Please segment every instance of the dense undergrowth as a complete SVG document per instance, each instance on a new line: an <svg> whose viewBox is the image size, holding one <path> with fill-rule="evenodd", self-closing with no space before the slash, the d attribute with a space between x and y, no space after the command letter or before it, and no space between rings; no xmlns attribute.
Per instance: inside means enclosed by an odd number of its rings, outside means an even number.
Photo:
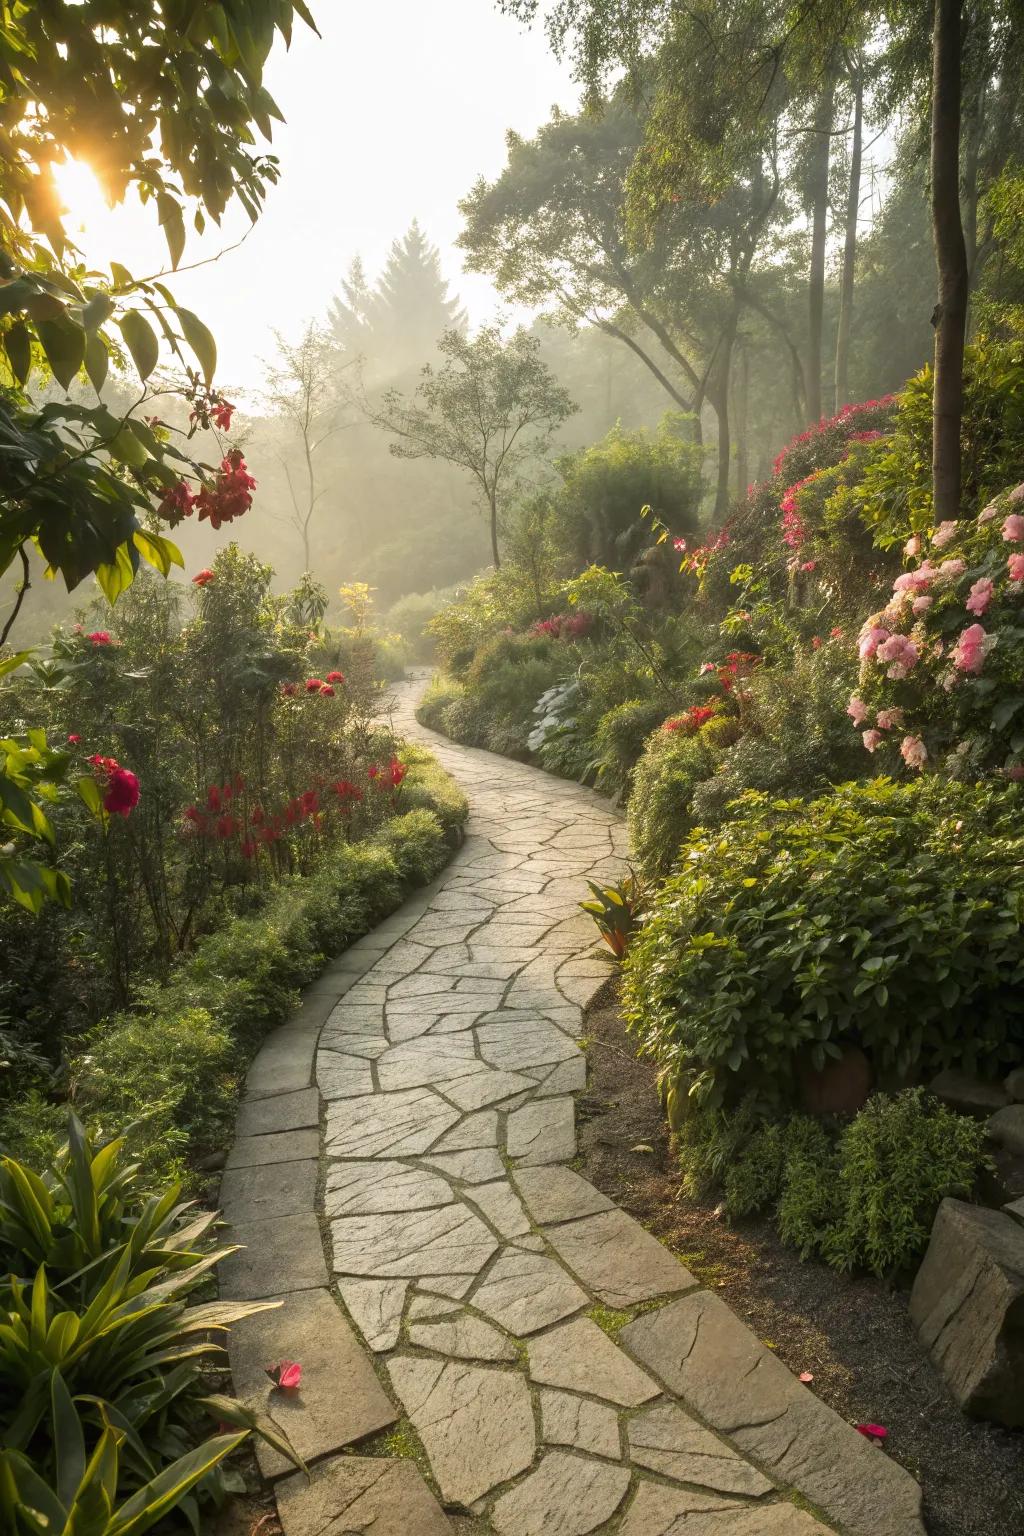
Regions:
<svg viewBox="0 0 1024 1536"><path fill-rule="evenodd" d="M578 490L567 483L547 496L545 532L528 567L517 558L473 583L428 624L442 665L418 712L422 722L451 736L593 784L625 803L643 902L625 966L625 1014L639 1048L657 1061L689 1182L761 1179L762 1197L727 1197L734 1213L774 1206L786 1238L842 1267L906 1268L920 1251L942 1193L970 1194L983 1159L982 1139L920 1091L945 1066L996 1078L1024 1058L1024 1029L1017 1001L1024 972L1017 781L1024 777L1024 354L1019 339L1003 336L968 349L962 519L935 526L930 507L930 372L926 368L900 395L849 407L793 439L720 527L697 531L638 459L627 493L646 502L647 543L627 545L628 563L580 564L559 529L580 516ZM865 1227L857 1210L897 1199L901 1180L920 1186L890 1236ZM623 481L588 480L596 518L606 519ZM830 1180L803 1176L826 1165L850 1194L844 1210L818 1199ZM829 1092L860 1081L845 1118L829 1114ZM857 1184L847 1167L870 1141ZM950 1148L924 1171L934 1143Z"/></svg>

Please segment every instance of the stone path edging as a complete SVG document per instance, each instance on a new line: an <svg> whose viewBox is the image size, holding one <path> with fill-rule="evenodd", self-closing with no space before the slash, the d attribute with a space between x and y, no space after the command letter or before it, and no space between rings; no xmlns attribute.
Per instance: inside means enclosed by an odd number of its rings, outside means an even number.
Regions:
<svg viewBox="0 0 1024 1536"><path fill-rule="evenodd" d="M265 1446L260 1467L275 1483L285 1536L450 1536L456 1512L460 1531L500 1536L823 1536L924 1536L918 1486L908 1474L817 1399L667 1249L568 1166L575 1154L574 1094L584 1087L583 1011L609 974L589 920L576 910L584 877L616 877L628 851L623 821L597 794L529 767L451 744L418 727L412 712L423 680L397 688L396 726L407 737L426 741L470 796L467 842L435 883L343 955L307 993L295 1018L268 1039L252 1067L222 1188L224 1214L243 1249L221 1266L225 1296L283 1298L284 1305L241 1323L231 1339L235 1391L272 1413L313 1468L310 1483ZM402 1413L418 1435L437 1496L410 1459L352 1454L349 1447L397 1423ZM304 1363L300 1393L272 1390L264 1368L284 1357Z"/></svg>

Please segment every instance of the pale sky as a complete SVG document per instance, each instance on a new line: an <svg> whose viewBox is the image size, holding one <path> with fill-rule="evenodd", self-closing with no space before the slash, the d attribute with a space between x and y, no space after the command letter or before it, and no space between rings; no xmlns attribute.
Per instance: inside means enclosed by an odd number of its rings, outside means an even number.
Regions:
<svg viewBox="0 0 1024 1536"><path fill-rule="evenodd" d="M525 31L488 0L387 0L366 7L339 0L310 0L322 38L297 21L291 51L274 53L265 81L287 121L277 127L272 148L281 160L281 181L270 192L264 213L240 249L195 272L178 274L169 282L178 300L203 317L219 341L219 383L257 389L263 376L259 360L273 350L272 328L294 336L309 317L323 314L353 256L360 253L371 276L376 274L392 241L416 218L440 251L443 268L476 324L491 317L499 302L487 279L461 274L461 255L453 246L461 225L456 205L480 173L492 178L505 162L504 136L508 127L529 135L547 118L553 103L572 110L579 91L548 50L541 28ZM106 265L113 256L140 277L166 261L164 240L149 211L134 207L106 212L86 179L72 175L61 184L72 214L68 224L90 259ZM182 265L237 239L249 221L241 210L225 219L223 230L189 242Z"/></svg>

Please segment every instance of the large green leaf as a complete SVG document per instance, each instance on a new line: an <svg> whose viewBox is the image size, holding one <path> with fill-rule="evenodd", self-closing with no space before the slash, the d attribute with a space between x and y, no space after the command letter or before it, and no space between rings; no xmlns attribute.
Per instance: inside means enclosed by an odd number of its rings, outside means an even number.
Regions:
<svg viewBox="0 0 1024 1536"><path fill-rule="evenodd" d="M129 310L120 319L118 323L126 344L142 380L148 379L157 365L159 357L159 343L155 332L149 322L139 310Z"/></svg>
<svg viewBox="0 0 1024 1536"><path fill-rule="evenodd" d="M216 370L217 356L216 342L212 334L203 322L191 311L179 307L177 313L184 337L197 357L207 386L211 385Z"/></svg>
<svg viewBox="0 0 1024 1536"><path fill-rule="evenodd" d="M144 1486L116 1511L104 1536L138 1536L178 1504L187 1493L221 1461L247 1438L248 1430L236 1433L215 1436L194 1450L179 1458Z"/></svg>
<svg viewBox="0 0 1024 1536"><path fill-rule="evenodd" d="M5 351L12 374L19 384L23 384L27 381L31 368L31 342L29 332L24 323L20 321L8 328L3 337Z"/></svg>
<svg viewBox="0 0 1024 1536"><path fill-rule="evenodd" d="M57 319L37 321L36 326L37 334L55 379L66 390L83 364L85 353L85 331L67 317Z"/></svg>

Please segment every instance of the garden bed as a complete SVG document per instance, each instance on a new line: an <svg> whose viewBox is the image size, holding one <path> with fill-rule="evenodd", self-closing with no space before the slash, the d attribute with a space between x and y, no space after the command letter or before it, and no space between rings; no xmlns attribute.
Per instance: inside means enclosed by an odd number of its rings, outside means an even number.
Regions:
<svg viewBox="0 0 1024 1536"><path fill-rule="evenodd" d="M770 1222L758 1220L729 1225L712 1204L681 1198L679 1173L655 1087L655 1066L636 1058L621 1019L612 982L590 1012L586 1032L590 1073L587 1094L579 1101L581 1172L675 1250L702 1281L713 1287L794 1372L812 1372L811 1389L848 1421L882 1423L888 1430L888 1451L917 1477L923 1486L926 1520L931 1536L985 1536L1024 1528L1024 1436L966 1418L956 1406L921 1345L907 1315L907 1294L871 1277L842 1275L816 1262L803 1263L781 1243Z"/></svg>

